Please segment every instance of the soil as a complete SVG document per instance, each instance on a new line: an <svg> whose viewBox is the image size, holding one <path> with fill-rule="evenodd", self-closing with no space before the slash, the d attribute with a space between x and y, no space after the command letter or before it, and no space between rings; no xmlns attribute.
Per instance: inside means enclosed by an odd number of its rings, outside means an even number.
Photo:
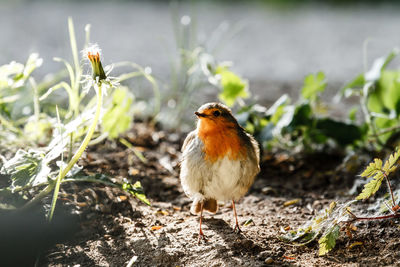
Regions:
<svg viewBox="0 0 400 267"><path fill-rule="evenodd" d="M282 228L296 228L311 218L320 210L327 207L331 201L346 201L354 197L347 194L354 182L355 173L344 173L340 165L342 158L338 156L317 155L297 157L282 153L269 154L264 152L261 172L249 192L236 206L242 230L240 234L233 232L234 220L232 208L228 203L219 203L219 210L216 215L205 214L203 230L207 240L198 244L198 216L191 215L189 211L191 202L184 194L179 179L179 150L185 135L161 131L144 123L136 122L134 128L123 137L133 144L135 149L143 154L148 162L141 162L132 149L128 149L118 142L107 141L88 150L80 163L86 173L105 173L115 177L125 177L133 182L140 181L151 204L147 206L135 198L117 189L91 183L63 185L58 210L66 207L79 218L79 226L69 240L58 243L42 254L39 266L126 266L134 261L133 266L264 266L268 265L301 266L383 266L400 264L400 236L397 220L376 221L358 224L352 238L342 233L333 251L326 256L318 257L318 243L314 242L302 247L293 246L280 240ZM285 201L299 199L296 204L284 206ZM349 246L359 241L357 246Z"/></svg>

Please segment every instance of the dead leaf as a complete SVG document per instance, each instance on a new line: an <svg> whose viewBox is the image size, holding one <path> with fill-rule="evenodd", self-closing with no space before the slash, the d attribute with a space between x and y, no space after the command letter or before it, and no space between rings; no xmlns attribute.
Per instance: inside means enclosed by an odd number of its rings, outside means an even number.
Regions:
<svg viewBox="0 0 400 267"><path fill-rule="evenodd" d="M158 230L162 228L162 226L153 226L152 225L151 230L154 231Z"/></svg>
<svg viewBox="0 0 400 267"><path fill-rule="evenodd" d="M296 204L302 200L298 198L296 199L289 200L283 203L284 208L285 207L290 206Z"/></svg>
<svg viewBox="0 0 400 267"><path fill-rule="evenodd" d="M129 198L128 197L124 195L121 195L117 197L118 201L121 202L125 201Z"/></svg>
<svg viewBox="0 0 400 267"><path fill-rule="evenodd" d="M348 246L348 249L352 249L354 247L363 245L363 242L359 241L355 241L357 242L354 242Z"/></svg>
<svg viewBox="0 0 400 267"><path fill-rule="evenodd" d="M282 256L284 259L290 260L294 260L297 259L293 256L284 256L286 255Z"/></svg>
<svg viewBox="0 0 400 267"><path fill-rule="evenodd" d="M83 202L77 202L74 204L80 207L86 207L88 204L89 203Z"/></svg>
<svg viewBox="0 0 400 267"><path fill-rule="evenodd" d="M154 213L164 215L166 216L169 215L169 212L164 210L159 210Z"/></svg>
<svg viewBox="0 0 400 267"><path fill-rule="evenodd" d="M247 220L244 224L244 226L247 226L251 224L252 222L254 224L253 220L251 218Z"/></svg>
<svg viewBox="0 0 400 267"><path fill-rule="evenodd" d="M129 169L129 175L133 175L132 176L139 174L140 171L138 169L131 167Z"/></svg>

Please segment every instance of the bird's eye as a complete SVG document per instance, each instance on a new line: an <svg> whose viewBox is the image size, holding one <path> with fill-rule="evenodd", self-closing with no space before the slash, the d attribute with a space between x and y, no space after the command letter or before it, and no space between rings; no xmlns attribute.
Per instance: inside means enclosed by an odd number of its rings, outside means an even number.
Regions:
<svg viewBox="0 0 400 267"><path fill-rule="evenodd" d="M219 110L215 110L213 113L214 116L217 117L221 115L221 112Z"/></svg>

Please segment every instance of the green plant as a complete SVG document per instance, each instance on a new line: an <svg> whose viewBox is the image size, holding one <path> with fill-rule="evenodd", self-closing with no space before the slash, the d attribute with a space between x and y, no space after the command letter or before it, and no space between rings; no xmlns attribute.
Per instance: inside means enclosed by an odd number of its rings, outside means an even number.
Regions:
<svg viewBox="0 0 400 267"><path fill-rule="evenodd" d="M254 135L264 148L270 148L278 146L288 149L300 146L303 150L312 151L325 148L328 146L336 145L343 148L350 145L355 146L363 141L365 136L365 129L353 123L340 121L329 117L325 115L325 107L320 98L326 87L325 75L321 72L315 74L311 74L305 77L303 86L301 90L301 97L295 104L291 104L292 101L288 95L283 95L268 109L258 105L246 106L238 111L238 118L240 123L250 132Z"/></svg>
<svg viewBox="0 0 400 267"><path fill-rule="evenodd" d="M116 182L104 175L85 176L80 174L80 168L75 165L96 132L98 122L101 120L103 133L98 136L95 141L99 142L105 138L115 138L130 127L133 97L126 87L120 86L119 81L136 76L132 74L144 75L149 81L153 77L141 71L125 74L115 78L108 76L109 72L104 71L101 63L100 52L97 46L89 46L84 50L84 54L90 61L92 65L92 75L82 75L83 71L79 61L72 20L70 18L68 22L74 61L74 67L65 60L56 59L63 62L67 69L70 80L69 84L63 81L50 88L40 96L38 88L34 80L30 80L30 85L34 92L33 96L34 118L31 125L29 119L24 129L25 133L20 130L20 124L16 124L10 119L0 125L11 131L15 132L15 138L23 138L29 129L32 133L41 129L38 123L40 118L44 117L51 135L41 141L49 144L44 147L37 147L37 143L32 143L30 149L18 150L14 157L7 159L1 156L0 167L0 173L5 180L0 189L0 209L27 209L36 204L53 191L52 203L48 215L48 220L52 219L60 186L62 183L74 181L85 181L102 183L108 185L115 186L132 194L149 205L139 182L131 185L128 181ZM12 88L19 88L29 79L28 75L33 71L31 60L24 67L19 64L16 68L13 64L2 66L10 71L4 74L4 80L12 79L13 83L8 82L0 92L3 113L18 104L18 97L10 98L10 94L2 93L7 90L13 92ZM39 104L59 88L64 88L68 95L69 105L66 111L55 106L57 121L51 120L50 114L43 113ZM95 97L90 97L88 92L91 87L95 90ZM103 102L103 96L110 93L112 98L107 98ZM68 150L68 158L64 164L64 154ZM79 144L79 148L73 153L75 144ZM82 77L86 86L82 88ZM37 137L31 140L38 142ZM123 120L117 122L116 117ZM89 33L87 29L87 42ZM9 99L15 101L3 101ZM58 166L58 170L54 169Z"/></svg>
<svg viewBox="0 0 400 267"><path fill-rule="evenodd" d="M214 54L216 50L200 44L197 37L196 21L192 18L188 16L179 16L175 9L173 24L177 49L177 57L172 63L171 80L166 89L166 93L162 97L164 102L163 109L158 119L164 126L172 128L182 127L186 121L188 108L199 104L199 100L203 100L206 88L212 87L218 90L218 96L220 101L230 106L250 96L248 88L248 82L237 75L230 68L231 62L220 62L215 59ZM210 36L223 36L228 29L219 28ZM218 43L223 41L209 40Z"/></svg>
<svg viewBox="0 0 400 267"><path fill-rule="evenodd" d="M348 84L342 88L341 95L345 97L356 96L359 98L361 110L368 130L368 138L375 149L381 148L385 146L393 149L396 144L397 137L400 132L400 126L399 122L400 114L400 70L388 70L387 68L390 63L398 54L398 50L395 49L386 56L375 60L370 70L358 75Z"/></svg>
<svg viewBox="0 0 400 267"><path fill-rule="evenodd" d="M6 65L0 66L0 146L6 146L5 142L9 140L13 143L16 142L17 137L24 134L24 129L20 128L26 123L25 129L29 134L30 132L31 121L40 124L37 130L39 132L45 137L49 125L42 123L44 118L38 111L37 105L28 105L33 102L32 99L37 100L37 84L31 79L31 75L34 70L42 65L43 60L36 54L31 54L28 59L25 65L20 63L12 62ZM34 116L27 119L24 118L24 114L33 114L32 109L35 109Z"/></svg>
<svg viewBox="0 0 400 267"><path fill-rule="evenodd" d="M398 161L400 157L400 149L396 149L383 164L382 160L377 158L367 166L359 176L370 179L364 186L363 190L355 199L342 204L337 204L336 202L332 202L329 208L326 209L317 216L296 230L288 231L281 239L292 243L299 246L307 244L319 237L319 255L322 256L326 254L334 248L342 230L346 232L348 236L352 236L351 231L354 229L353 224L359 221L374 220L391 219L400 217L400 208L392 188L389 178L390 174L394 173L398 167ZM386 181L389 197L386 195L376 201L381 205L376 205L379 209L379 214L375 216L359 216L352 212L350 206L359 200L363 200L371 198L380 188L383 180ZM391 214L381 214L389 212Z"/></svg>

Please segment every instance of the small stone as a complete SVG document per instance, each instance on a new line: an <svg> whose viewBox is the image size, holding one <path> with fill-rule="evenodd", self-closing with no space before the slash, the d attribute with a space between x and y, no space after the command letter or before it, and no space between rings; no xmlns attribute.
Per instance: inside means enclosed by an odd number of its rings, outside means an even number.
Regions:
<svg viewBox="0 0 400 267"><path fill-rule="evenodd" d="M264 263L265 261L265 264L273 264L274 260L270 257L267 257L269 258L265 259Z"/></svg>
<svg viewBox="0 0 400 267"><path fill-rule="evenodd" d="M271 256L272 255L272 251L265 250L267 251L263 251L259 253L258 258L263 260L264 259L265 259Z"/></svg>
<svg viewBox="0 0 400 267"><path fill-rule="evenodd" d="M261 190L262 193L267 195L270 194L276 194L277 192L274 188L267 186L268 187L263 187Z"/></svg>
<svg viewBox="0 0 400 267"><path fill-rule="evenodd" d="M282 247L276 247L278 248L274 249L276 256L280 257L284 255L285 251L286 250Z"/></svg>

